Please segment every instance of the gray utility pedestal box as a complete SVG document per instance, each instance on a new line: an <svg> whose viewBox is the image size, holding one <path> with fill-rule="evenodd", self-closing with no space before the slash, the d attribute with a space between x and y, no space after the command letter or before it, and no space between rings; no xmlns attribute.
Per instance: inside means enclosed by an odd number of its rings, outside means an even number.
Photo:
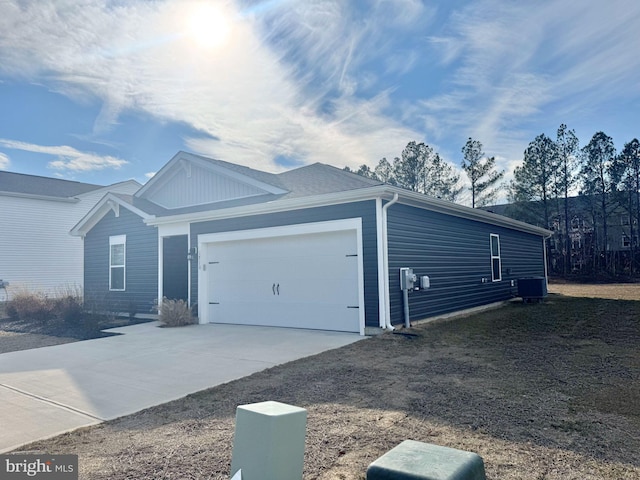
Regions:
<svg viewBox="0 0 640 480"><path fill-rule="evenodd" d="M547 296L547 285L545 277L530 277L526 278L521 278L517 280L518 290L518 296L523 298L525 302L533 300L540 301Z"/></svg>
<svg viewBox="0 0 640 480"><path fill-rule="evenodd" d="M480 456L474 453L426 443L410 440L406 440L372 463L367 469L366 480L486 480L483 460Z"/></svg>

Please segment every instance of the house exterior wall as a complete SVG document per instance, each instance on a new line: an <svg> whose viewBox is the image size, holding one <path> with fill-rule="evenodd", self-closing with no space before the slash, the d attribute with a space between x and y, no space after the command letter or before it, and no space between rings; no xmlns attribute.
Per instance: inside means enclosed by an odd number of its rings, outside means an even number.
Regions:
<svg viewBox="0 0 640 480"><path fill-rule="evenodd" d="M191 247L197 247L198 235L205 234L244 230L318 222L351 218L362 218L362 228L365 310L365 325L375 327L379 326L378 311L378 294L376 219L375 200L322 207L296 210L293 211L212 221L192 223L191 228ZM198 280L198 267L197 262L191 262L191 292L192 304L197 304Z"/></svg>
<svg viewBox="0 0 640 480"><path fill-rule="evenodd" d="M413 207L397 204L388 209L389 280L390 290L391 322L400 325L404 319L402 296L399 281L399 268L411 267L418 276L429 275L431 286L428 290L409 293L410 317L412 321L508 299L518 290L511 286L511 281L524 277L545 275L542 237L505 228ZM490 234L498 234L500 239L502 281L492 282Z"/></svg>
<svg viewBox="0 0 640 480"><path fill-rule="evenodd" d="M78 196L76 200L57 200L20 196L0 195L0 279L10 282L9 293L25 290L53 295L69 292L81 292L83 284L83 246L81 238L71 236L68 231L109 191L130 194L140 187L136 182L124 182L110 187L106 187Z"/></svg>
<svg viewBox="0 0 640 480"><path fill-rule="evenodd" d="M151 314L158 294L158 241L157 228L145 225L140 217L124 208L120 208L118 217L112 212L107 213L86 235L84 241L85 271L84 279L85 287L85 303L88 308L93 310L123 313ZM109 236L126 235L125 291L109 291Z"/></svg>

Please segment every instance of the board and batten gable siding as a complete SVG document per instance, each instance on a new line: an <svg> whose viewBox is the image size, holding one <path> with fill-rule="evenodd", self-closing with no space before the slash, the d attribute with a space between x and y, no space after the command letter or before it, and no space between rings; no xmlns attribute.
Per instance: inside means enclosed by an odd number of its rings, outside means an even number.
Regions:
<svg viewBox="0 0 640 480"><path fill-rule="evenodd" d="M204 204L264 194L264 190L258 188L193 164L189 164L188 169L179 165L175 166L176 171L170 179L147 195L149 200L170 209Z"/></svg>
<svg viewBox="0 0 640 480"><path fill-rule="evenodd" d="M84 239L85 273L85 298L88 308L111 312L128 313L151 314L158 295L158 246L157 229L144 224L142 218L121 206L118 217L111 211L104 216L87 234ZM109 291L109 236L126 235L125 291Z"/></svg>
<svg viewBox="0 0 640 480"><path fill-rule="evenodd" d="M388 235L391 319L393 324L401 324L404 320L402 297L399 281L399 268L411 267L418 276L429 275L431 288L409 293L410 319L414 321L509 299L517 289L511 286L511 280L533 276L544 276L543 237L471 220L404 205L392 205L388 211ZM502 280L492 283L490 234L499 234Z"/></svg>
<svg viewBox="0 0 640 480"><path fill-rule="evenodd" d="M352 218L362 218L362 237L364 281L365 313L365 326L379 327L378 308L378 293L376 218L376 206L373 200L313 208L303 209L284 212L211 221L199 222L191 224L191 247L197 247L198 235L205 234L247 230L345 219ZM192 285L191 292L193 305L197 303L198 281L198 262L191 262L191 279Z"/></svg>

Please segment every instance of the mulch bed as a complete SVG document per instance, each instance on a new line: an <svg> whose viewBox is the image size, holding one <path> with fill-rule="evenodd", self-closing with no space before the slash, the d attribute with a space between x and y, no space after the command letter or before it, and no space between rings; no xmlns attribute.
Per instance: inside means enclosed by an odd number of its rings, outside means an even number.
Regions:
<svg viewBox="0 0 640 480"><path fill-rule="evenodd" d="M43 322L38 322L19 320L14 320L0 316L0 354L9 352L29 349L103 337L117 335L116 333L105 332L102 330L145 322L150 320L124 318L92 317L70 324L62 321L54 320Z"/></svg>

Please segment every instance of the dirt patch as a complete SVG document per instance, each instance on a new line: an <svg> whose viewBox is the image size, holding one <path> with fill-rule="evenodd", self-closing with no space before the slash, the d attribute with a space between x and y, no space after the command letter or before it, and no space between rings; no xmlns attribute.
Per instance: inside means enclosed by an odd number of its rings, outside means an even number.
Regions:
<svg viewBox="0 0 640 480"><path fill-rule="evenodd" d="M550 293L555 293L567 296L625 300L640 301L640 283L603 284L596 285L580 284L557 283L551 282L548 289Z"/></svg>
<svg viewBox="0 0 640 480"><path fill-rule="evenodd" d="M28 333L10 332L0 330L0 353L5 353L14 351L30 349L43 347L78 341L76 338L65 337Z"/></svg>
<svg viewBox="0 0 640 480"><path fill-rule="evenodd" d="M272 399L308 408L308 420L304 479L364 479L367 465L406 438L477 452L483 457L489 479L636 479L640 477L640 390L640 301L571 297L554 294L541 304L512 303L505 307L464 318L421 325L410 330L415 336L387 334L277 367L142 412L27 446L22 451L79 454L81 479L229 479L236 406Z"/></svg>

